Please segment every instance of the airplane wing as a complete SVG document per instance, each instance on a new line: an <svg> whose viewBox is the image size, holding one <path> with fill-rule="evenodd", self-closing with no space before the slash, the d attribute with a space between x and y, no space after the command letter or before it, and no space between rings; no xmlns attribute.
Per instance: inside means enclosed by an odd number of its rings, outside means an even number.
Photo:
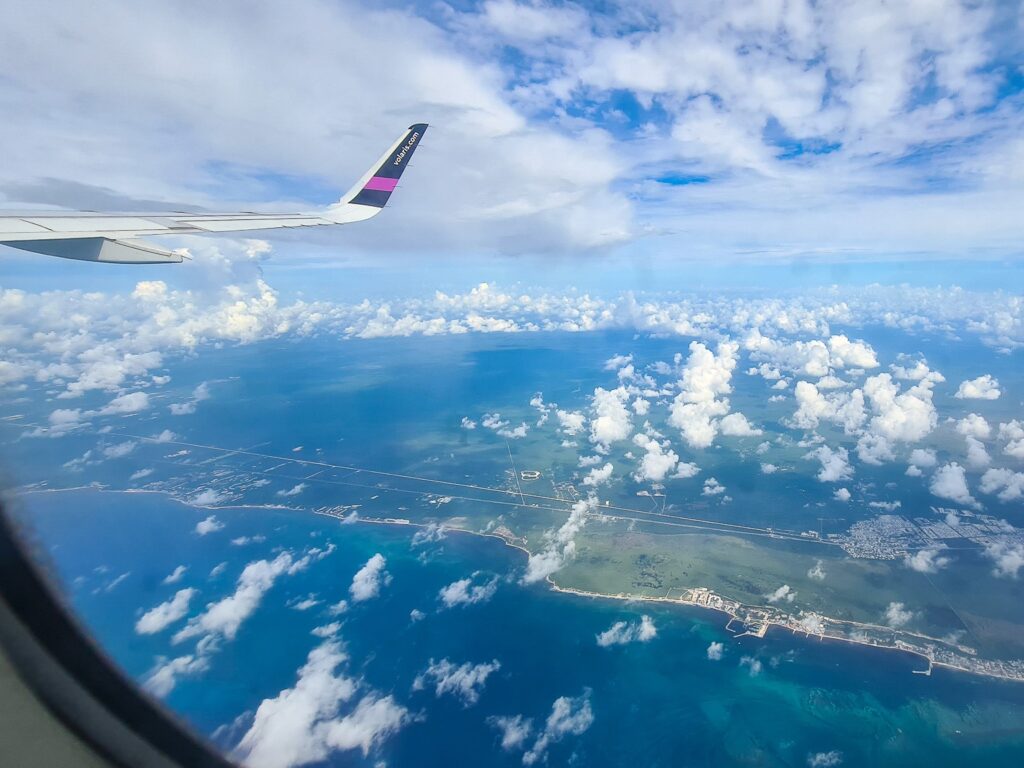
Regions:
<svg viewBox="0 0 1024 768"><path fill-rule="evenodd" d="M219 214L193 213L142 214L77 212L59 212L0 214L0 244L35 253L96 262L141 264L180 263L184 257L182 253L164 249L140 239L149 236L214 233L347 224L366 220L376 215L388 201L426 130L427 123L411 125L388 150L338 202L320 211L305 213L260 213L246 212Z"/></svg>

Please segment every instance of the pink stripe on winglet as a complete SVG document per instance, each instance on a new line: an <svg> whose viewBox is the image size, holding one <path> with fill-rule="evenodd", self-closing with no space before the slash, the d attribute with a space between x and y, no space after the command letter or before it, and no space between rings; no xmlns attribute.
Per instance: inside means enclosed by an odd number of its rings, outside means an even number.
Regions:
<svg viewBox="0 0 1024 768"><path fill-rule="evenodd" d="M372 177L367 183L364 188L366 190L371 190L391 192L394 190L398 183L398 179L379 177Z"/></svg>

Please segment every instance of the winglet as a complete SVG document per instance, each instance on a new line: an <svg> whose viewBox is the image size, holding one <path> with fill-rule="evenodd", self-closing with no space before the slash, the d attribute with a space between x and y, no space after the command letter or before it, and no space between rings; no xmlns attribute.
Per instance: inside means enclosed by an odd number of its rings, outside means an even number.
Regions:
<svg viewBox="0 0 1024 768"><path fill-rule="evenodd" d="M411 126L343 197L338 203L332 206L322 215L329 220L344 223L369 218L378 213L388 201L416 149L419 145L428 126L425 122Z"/></svg>

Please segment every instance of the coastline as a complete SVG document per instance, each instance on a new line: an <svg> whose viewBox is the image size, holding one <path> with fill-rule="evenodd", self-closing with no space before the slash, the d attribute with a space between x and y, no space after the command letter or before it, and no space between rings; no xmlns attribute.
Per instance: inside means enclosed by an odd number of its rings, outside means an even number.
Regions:
<svg viewBox="0 0 1024 768"><path fill-rule="evenodd" d="M627 593L606 593L559 585L550 574L545 579L549 589L557 593L592 599L696 607L724 614L727 618L724 628L737 638L745 636L764 637L771 628L788 629L794 634L879 649L901 651L920 657L929 663L926 670L912 670L913 674L930 675L936 667L1001 680L1024 682L1024 660L999 661L976 658L974 649L922 634L871 624L836 619L819 614L807 612L795 615L764 606L747 605L716 593L705 587L692 587L679 590L677 595L656 596ZM100 493L161 495L190 508L207 510L262 509L314 514L332 518L346 524L362 523L366 524L426 528L429 524L393 517L365 517L351 513L352 507L341 507L314 509L274 504L245 504L197 505L166 490L154 489L116 489L94 485L65 488L17 488L18 495L87 491ZM507 530L479 531L439 523L447 531L500 540L503 544L524 554L528 559L532 554L522 541ZM744 630L737 633L730 625L738 621ZM338 509L350 514L340 515Z"/></svg>

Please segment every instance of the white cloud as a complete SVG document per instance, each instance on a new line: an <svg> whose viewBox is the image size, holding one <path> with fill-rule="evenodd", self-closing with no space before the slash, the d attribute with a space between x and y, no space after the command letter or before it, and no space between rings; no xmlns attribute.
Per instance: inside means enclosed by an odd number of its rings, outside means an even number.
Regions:
<svg viewBox="0 0 1024 768"><path fill-rule="evenodd" d="M614 467L610 462L599 468L595 466L582 480L583 485L593 487L597 487L608 483L611 478Z"/></svg>
<svg viewBox="0 0 1024 768"><path fill-rule="evenodd" d="M287 498L300 495L307 487L307 483L301 482L291 488L279 490L277 492L277 496Z"/></svg>
<svg viewBox="0 0 1024 768"><path fill-rule="evenodd" d="M724 652L724 643L712 641L707 648L706 653L708 659L714 661L719 661L723 658Z"/></svg>
<svg viewBox="0 0 1024 768"><path fill-rule="evenodd" d="M500 669L501 665L496 659L488 663L472 664L468 662L458 665L445 658L438 662L431 659L426 670L415 678L412 690L422 690L429 684L433 685L436 697L450 694L461 700L465 707L476 704L488 677Z"/></svg>
<svg viewBox="0 0 1024 768"><path fill-rule="evenodd" d="M969 435L965 437L966 451L966 458L967 464L970 469L978 471L986 468L991 463L991 459L983 443L975 437Z"/></svg>
<svg viewBox="0 0 1024 768"><path fill-rule="evenodd" d="M116 397L98 411L98 415L124 415L137 413L150 408L149 398L148 394L143 392L133 392Z"/></svg>
<svg viewBox="0 0 1024 768"><path fill-rule="evenodd" d="M220 638L233 640L241 626L258 608L264 596L282 575L291 575L305 569L314 559L320 559L332 550L311 550L302 557L296 560L290 552L282 552L272 560L260 560L248 563L236 581L235 591L230 595L207 605L203 613L190 619L187 625L173 636L172 641L177 644L193 637L203 637L199 647L209 646L209 640Z"/></svg>
<svg viewBox="0 0 1024 768"><path fill-rule="evenodd" d="M680 462L675 473L671 476L676 479L687 479L693 477L700 473L700 468L695 463L689 462Z"/></svg>
<svg viewBox="0 0 1024 768"><path fill-rule="evenodd" d="M1024 545L1018 543L996 542L986 546L985 553L995 564L992 574L996 576L1017 579L1020 570L1024 565Z"/></svg>
<svg viewBox="0 0 1024 768"><path fill-rule="evenodd" d="M971 495L968 487L964 468L956 462L952 462L945 465L936 470L931 480L929 487L932 494L941 498L948 499L967 506L978 507L978 503Z"/></svg>
<svg viewBox="0 0 1024 768"><path fill-rule="evenodd" d="M933 468L937 463L936 452L931 449L914 449L911 453L909 458L910 464L920 468Z"/></svg>
<svg viewBox="0 0 1024 768"><path fill-rule="evenodd" d="M991 436L991 427L984 417L975 413L971 413L956 422L956 429L961 435L973 437L980 440L988 440Z"/></svg>
<svg viewBox="0 0 1024 768"><path fill-rule="evenodd" d="M462 417L460 425L463 429L470 430L475 430L477 426L476 422L468 417Z"/></svg>
<svg viewBox="0 0 1024 768"><path fill-rule="evenodd" d="M635 642L645 643L657 637L657 629L651 617L645 614L638 622L617 621L610 628L596 635L597 644L602 647L608 647L614 645L624 645Z"/></svg>
<svg viewBox="0 0 1024 768"><path fill-rule="evenodd" d="M875 353L871 346L862 340L851 341L844 335L835 335L830 337L828 344L830 355L830 361L833 366L840 368L859 368L866 369L877 368L879 364Z"/></svg>
<svg viewBox="0 0 1024 768"><path fill-rule="evenodd" d="M636 445L644 450L644 455L641 459L633 478L638 482L662 482L678 465L679 457L668 445L667 441L663 443L643 433L639 433L634 436L633 441Z"/></svg>
<svg viewBox="0 0 1024 768"><path fill-rule="evenodd" d="M584 426L586 418L582 412L557 409L556 414L562 432L570 436L574 436L580 433Z"/></svg>
<svg viewBox="0 0 1024 768"><path fill-rule="evenodd" d="M807 454L805 458L817 458L821 464L821 468L817 475L817 479L822 482L835 482L852 479L853 470L850 464L847 450L841 447L834 449L823 445Z"/></svg>
<svg viewBox="0 0 1024 768"><path fill-rule="evenodd" d="M187 614L191 599L197 594L197 589L187 588L178 591L171 599L160 604L151 609L141 616L134 626L137 634L155 634L181 619Z"/></svg>
<svg viewBox="0 0 1024 768"><path fill-rule="evenodd" d="M161 658L149 672L143 682L143 687L153 695L161 698L167 696L174 688L180 678L199 675L209 669L209 660L207 656L200 654L189 654L169 660Z"/></svg>
<svg viewBox="0 0 1024 768"><path fill-rule="evenodd" d="M849 502L851 498L851 493L847 488L843 487L836 490L833 495L835 499L841 502Z"/></svg>
<svg viewBox="0 0 1024 768"><path fill-rule="evenodd" d="M151 468L144 468L132 473L129 477L129 481L135 481L143 479L153 474L154 470Z"/></svg>
<svg viewBox="0 0 1024 768"><path fill-rule="evenodd" d="M357 602L367 601L378 596L382 587L390 583L392 576L385 570L386 560L380 553L375 553L354 576L349 590L353 600Z"/></svg>
<svg viewBox="0 0 1024 768"><path fill-rule="evenodd" d="M121 458L130 454L138 447L138 441L126 441L120 443L107 446L102 449L104 457L111 459Z"/></svg>
<svg viewBox="0 0 1024 768"><path fill-rule="evenodd" d="M726 396L732 391L731 380L739 345L733 342L720 342L714 354L701 342L690 342L690 353L679 382L679 390L670 407L669 424L679 429L684 439L691 448L706 448L711 445L720 428L718 418L729 414L729 400Z"/></svg>
<svg viewBox="0 0 1024 768"><path fill-rule="evenodd" d="M999 438L1007 440L1003 450L1003 453L1017 459L1024 460L1024 428L1019 421L1015 420L1005 424L1000 424L999 433Z"/></svg>
<svg viewBox="0 0 1024 768"><path fill-rule="evenodd" d="M454 581L441 589L438 594L438 598L442 601L445 607L449 608L459 605L468 605L487 602L493 597L497 590L498 578L494 577L481 584L475 584L474 580L480 575L478 571L471 577Z"/></svg>
<svg viewBox="0 0 1024 768"><path fill-rule="evenodd" d="M593 496L574 503L566 522L556 531L549 531L546 535L547 543L544 549L529 556L526 571L522 579L523 583L528 584L543 580L562 568L568 561L575 557L576 549L575 538L585 525L589 513L595 508L597 503Z"/></svg>
<svg viewBox="0 0 1024 768"><path fill-rule="evenodd" d="M612 444L628 438L632 430L632 424L629 411L626 406L629 395L627 390L622 387L609 391L599 387L594 390L591 406L593 413L590 424L590 440L597 445L606 448Z"/></svg>
<svg viewBox="0 0 1024 768"><path fill-rule="evenodd" d="M586 689L580 697L560 697L553 703L551 712L546 720L544 729L538 736L533 746L523 756L523 765L532 765L544 758L550 745L559 741L570 735L582 735L594 723L594 717L590 702L590 690Z"/></svg>
<svg viewBox="0 0 1024 768"><path fill-rule="evenodd" d="M213 489L206 489L201 491L191 498L189 503L197 507L208 507L220 504L225 498L221 493ZM197 526L197 533L199 531Z"/></svg>
<svg viewBox="0 0 1024 768"><path fill-rule="evenodd" d="M884 614L885 623L889 626L895 628L901 628L915 618L916 614L905 607L904 602L889 602Z"/></svg>
<svg viewBox="0 0 1024 768"><path fill-rule="evenodd" d="M169 405L169 410L172 415L190 415L196 412L198 403L206 400L210 398L209 386L205 381L194 389L190 400L180 403L173 403Z"/></svg>
<svg viewBox="0 0 1024 768"><path fill-rule="evenodd" d="M503 750L508 751L523 749L527 740L531 737L533 730L532 720L526 719L521 715L515 716L492 716L487 719L488 724L497 729L501 735L500 745Z"/></svg>
<svg viewBox="0 0 1024 768"><path fill-rule="evenodd" d="M245 765L255 768L286 768L324 760L335 750L361 749L364 755L413 719L408 710L397 704L391 696L382 697L370 691L346 714L342 715L339 708L354 698L360 683L337 669L349 660L339 641L331 639L311 650L305 664L298 671L295 685L280 692L276 697L263 700L256 711L252 724L239 743L235 752Z"/></svg>
<svg viewBox="0 0 1024 768"><path fill-rule="evenodd" d="M734 412L723 417L719 422L719 427L722 434L728 436L758 436L763 434L763 430L753 427L742 413Z"/></svg>
<svg viewBox="0 0 1024 768"><path fill-rule="evenodd" d="M935 573L949 565L951 561L950 557L942 556L941 553L946 547L942 545L937 545L922 549L912 555L908 553L904 559L904 564L909 568L915 571L923 573Z"/></svg>
<svg viewBox="0 0 1024 768"><path fill-rule="evenodd" d="M999 398L1001 393L998 381L988 374L985 374L974 379L964 381L960 384L956 393L955 397L959 399L973 399L994 400Z"/></svg>
<svg viewBox="0 0 1024 768"><path fill-rule="evenodd" d="M194 530L198 535L203 536L221 530L225 527L223 523L218 520L215 515L211 515L196 524Z"/></svg>
<svg viewBox="0 0 1024 768"><path fill-rule="evenodd" d="M1024 473L1014 471L1004 468L994 468L988 470L982 475L979 487L982 493L990 494L997 493L1000 500L1005 502L1018 500L1024 497Z"/></svg>
<svg viewBox="0 0 1024 768"><path fill-rule="evenodd" d="M812 579L822 581L826 578L826 572L822 560L818 559L813 567L807 571L807 576Z"/></svg>
<svg viewBox="0 0 1024 768"><path fill-rule="evenodd" d="M791 603L794 601L797 593L790 588L789 585L784 584L777 589L765 596L769 604L772 604L784 601Z"/></svg>
<svg viewBox="0 0 1024 768"><path fill-rule="evenodd" d="M725 488L716 478L710 477L705 480L703 486L702 495L707 496L712 496L724 494Z"/></svg>
<svg viewBox="0 0 1024 768"><path fill-rule="evenodd" d="M186 565L179 565L166 577L162 581L163 584L168 585L179 583L188 569Z"/></svg>

